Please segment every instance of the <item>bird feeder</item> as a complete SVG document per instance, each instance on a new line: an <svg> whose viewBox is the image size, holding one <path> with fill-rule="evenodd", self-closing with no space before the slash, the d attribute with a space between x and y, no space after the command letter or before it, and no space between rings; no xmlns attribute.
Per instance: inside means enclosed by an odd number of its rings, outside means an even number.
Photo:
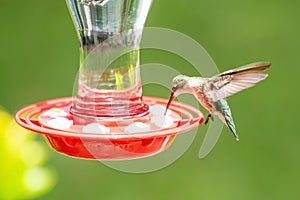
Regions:
<svg viewBox="0 0 300 200"><path fill-rule="evenodd" d="M156 154L169 147L177 134L189 131L197 127L203 120L203 115L198 109L183 103L174 101L169 107L169 111L165 114L165 108L168 100L156 97L143 97L140 73L140 51L139 46L145 21L151 4L151 0L66 0L76 28L80 43L80 66L75 96L49 100L24 107L16 113L15 118L18 124L25 128L37 133L43 134L52 148L61 153L78 158L105 160L116 160L140 158Z"/></svg>

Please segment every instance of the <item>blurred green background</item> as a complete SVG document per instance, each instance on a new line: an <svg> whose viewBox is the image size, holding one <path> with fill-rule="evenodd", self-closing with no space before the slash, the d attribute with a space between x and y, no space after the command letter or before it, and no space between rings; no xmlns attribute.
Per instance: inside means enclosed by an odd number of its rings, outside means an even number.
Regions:
<svg viewBox="0 0 300 200"><path fill-rule="evenodd" d="M269 72L270 77L257 86L228 99L230 104L241 141L236 143L228 129L224 129L219 141L209 156L202 160L198 160L198 152L207 127L201 127L193 144L185 154L171 166L152 173L136 175L119 172L109 168L96 161L88 161L70 158L59 154L49 149L51 165L56 168L58 181L54 189L38 199L124 199L210 199L300 199L299 183L300 179L300 136L297 124L299 110L299 80L300 68L298 62L300 42L299 38L300 32L300 1L286 0L260 0L246 1L229 0L225 1L207 0L172 1L168 0L154 0L146 26L166 27L183 33L198 41L209 53L221 71L256 61L270 61L274 64ZM0 104L12 114L20 108L31 103L53 98L72 95L73 82L79 65L78 44L76 33L64 1L1 1L0 12L1 33L0 38L0 95ZM185 64L183 60L165 52L145 51L142 57L142 62L156 62L176 67ZM147 86L144 90L145 95L154 94L167 98L169 94Z"/></svg>

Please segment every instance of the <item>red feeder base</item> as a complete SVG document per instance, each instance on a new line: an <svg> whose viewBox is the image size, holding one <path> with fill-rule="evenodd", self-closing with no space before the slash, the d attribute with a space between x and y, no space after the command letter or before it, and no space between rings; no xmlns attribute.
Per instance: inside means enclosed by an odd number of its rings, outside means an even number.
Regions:
<svg viewBox="0 0 300 200"><path fill-rule="evenodd" d="M151 126L151 114L147 113L145 116L133 117L129 119L123 119L117 118L113 119L103 118L97 118L93 120L88 119L85 123L95 123L103 125L109 128L109 132L103 133L87 133L83 131L85 119L80 119L69 112L73 101L72 97L63 98L50 100L27 106L17 112L15 118L18 124L27 129L44 135L52 148L61 153L78 158L106 160L118 160L139 158L153 155L162 151L169 147L177 134L183 133L192 130L202 123L204 119L203 114L197 109L186 104L174 101L170 107L172 114L170 115L174 120L170 126L161 128ZM64 118L71 123L69 127L62 129L49 126L49 121L52 118L43 114L52 108L61 110L65 113ZM127 126L135 122L143 122L153 128L146 131L131 133L124 131ZM150 106L159 105L165 106L168 100L154 97L143 97L144 103Z"/></svg>

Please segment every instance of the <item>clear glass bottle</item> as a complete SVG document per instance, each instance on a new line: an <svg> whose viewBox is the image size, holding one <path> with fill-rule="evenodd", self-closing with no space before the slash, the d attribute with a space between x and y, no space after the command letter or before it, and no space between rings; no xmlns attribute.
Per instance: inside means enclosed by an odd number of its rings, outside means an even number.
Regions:
<svg viewBox="0 0 300 200"><path fill-rule="evenodd" d="M148 111L148 106L142 102L142 90L140 76L139 46L145 21L151 4L151 0L66 0L77 30L80 43L80 68L76 93L71 111L75 115L85 117L125 117L142 115Z"/></svg>

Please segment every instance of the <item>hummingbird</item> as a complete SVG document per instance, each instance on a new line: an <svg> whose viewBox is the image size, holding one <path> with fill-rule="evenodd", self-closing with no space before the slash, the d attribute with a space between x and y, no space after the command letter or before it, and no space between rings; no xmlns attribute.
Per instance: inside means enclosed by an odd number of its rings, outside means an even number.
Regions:
<svg viewBox="0 0 300 200"><path fill-rule="evenodd" d="M268 74L263 72L270 67L272 63L266 62L259 62L250 64L231 70L226 71L210 78L198 77L191 77L184 75L179 75L175 77L172 81L171 86L171 94L168 102L166 108L165 113L166 113L173 99L177 96L183 93L192 93L196 97L199 102L209 113L205 120L205 124L207 124L210 118L213 122L213 115L217 116L221 119L223 123L227 125L233 134L236 140L239 141L234 122L232 116L230 108L225 98L245 89L253 86L257 83L267 78Z"/></svg>

